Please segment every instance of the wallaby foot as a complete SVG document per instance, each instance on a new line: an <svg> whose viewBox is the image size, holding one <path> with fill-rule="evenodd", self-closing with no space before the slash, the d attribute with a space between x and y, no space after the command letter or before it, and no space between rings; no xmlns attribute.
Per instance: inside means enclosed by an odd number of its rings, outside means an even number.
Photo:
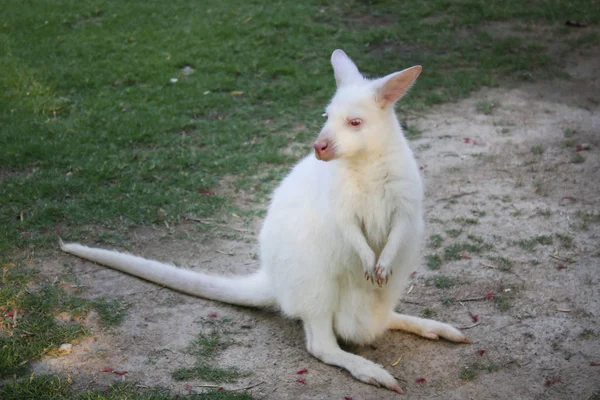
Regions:
<svg viewBox="0 0 600 400"><path fill-rule="evenodd" d="M472 341L461 332L459 330L448 324L433 320L400 314L394 312L392 317L388 325L388 329L401 330L419 335L426 338L437 340L441 337L454 342L465 343L472 343Z"/></svg>
<svg viewBox="0 0 600 400"><path fill-rule="evenodd" d="M319 318L319 319L304 320L308 352L325 363L346 369L352 376L361 381L379 387L384 387L402 394L403 390L398 384L395 378L390 374L381 366L357 355L342 350L337 343L333 329L331 318Z"/></svg>

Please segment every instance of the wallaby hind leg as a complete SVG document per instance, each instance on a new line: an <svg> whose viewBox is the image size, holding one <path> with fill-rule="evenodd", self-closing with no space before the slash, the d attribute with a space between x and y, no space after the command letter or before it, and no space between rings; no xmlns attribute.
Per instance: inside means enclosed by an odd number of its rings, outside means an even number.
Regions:
<svg viewBox="0 0 600 400"><path fill-rule="evenodd" d="M404 393L395 378L379 365L357 355L342 350L338 344L333 329L332 318L307 319L304 322L307 344L307 348L310 354L327 364L337 366L345 369L357 379L363 382L377 386L382 386L400 393Z"/></svg>
<svg viewBox="0 0 600 400"><path fill-rule="evenodd" d="M397 330L401 330L419 335L426 338L437 340L441 337L454 342L469 343L473 342L461 332L459 330L448 324L433 320L400 314L394 312L387 327L390 329Z"/></svg>

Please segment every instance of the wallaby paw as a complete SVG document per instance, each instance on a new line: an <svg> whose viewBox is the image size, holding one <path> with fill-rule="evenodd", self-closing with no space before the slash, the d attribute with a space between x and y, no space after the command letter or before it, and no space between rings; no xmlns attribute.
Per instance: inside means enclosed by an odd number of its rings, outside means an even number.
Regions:
<svg viewBox="0 0 600 400"><path fill-rule="evenodd" d="M380 288L381 287L388 282L390 274L392 276L392 271L388 268L384 267L379 264L378 263L375 267L365 272L365 279L370 280L373 284L377 284Z"/></svg>
<svg viewBox="0 0 600 400"><path fill-rule="evenodd" d="M404 393L402 389L398 384L395 378L379 365L369 361L367 365L362 365L351 372L355 378L363 382L379 387L383 387L401 394Z"/></svg>
<svg viewBox="0 0 600 400"><path fill-rule="evenodd" d="M467 343L469 344L473 342L461 332L459 330L448 324L432 320L425 320L427 321L424 327L419 333L420 336L433 340L437 340L441 337L454 342L461 343Z"/></svg>

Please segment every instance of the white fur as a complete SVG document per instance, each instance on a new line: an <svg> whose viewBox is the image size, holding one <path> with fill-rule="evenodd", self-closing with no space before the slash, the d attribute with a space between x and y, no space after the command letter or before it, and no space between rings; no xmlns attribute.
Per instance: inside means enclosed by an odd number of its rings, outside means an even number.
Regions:
<svg viewBox="0 0 600 400"><path fill-rule="evenodd" d="M420 67L413 67L377 80L364 79L354 64L342 50L335 50L332 59L338 90L326 110L327 120L318 138L333 146L333 161L323 162L310 155L299 162L276 190L260 235L261 268L254 276L233 278L215 277L112 251L93 249L76 244L60 244L63 250L85 258L190 294L235 304L253 306L278 306L286 316L303 319L309 352L326 363L343 367L361 381L401 392L396 380L380 366L361 357L341 350L335 337L361 344L370 343L387 329L401 329L433 339L442 337L459 342L471 342L451 325L395 313L394 309L411 271L417 266L423 229L423 188L417 164L401 130L394 111L394 104L407 90L421 71ZM348 121L360 119L360 126L352 126Z"/></svg>

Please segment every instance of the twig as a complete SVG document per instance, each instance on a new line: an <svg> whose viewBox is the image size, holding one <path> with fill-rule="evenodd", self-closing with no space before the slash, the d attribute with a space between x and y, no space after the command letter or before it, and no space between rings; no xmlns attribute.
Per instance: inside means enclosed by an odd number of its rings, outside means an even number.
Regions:
<svg viewBox="0 0 600 400"><path fill-rule="evenodd" d="M402 299L401 301L404 303L412 304L417 305L424 305L424 303L423 303L412 301Z"/></svg>
<svg viewBox="0 0 600 400"><path fill-rule="evenodd" d="M444 201L453 199L461 197L478 193L478 191L474 191L472 192L466 192L457 194L447 197L436 200L439 201Z"/></svg>
<svg viewBox="0 0 600 400"><path fill-rule="evenodd" d="M483 296L481 297L468 298L462 299L457 299L453 301L458 302L462 302L475 301L479 301L486 300L489 298L485 296Z"/></svg>
<svg viewBox="0 0 600 400"><path fill-rule="evenodd" d="M214 250L218 253L230 256L234 256L234 254L232 253L230 253L218 250Z"/></svg>
<svg viewBox="0 0 600 400"><path fill-rule="evenodd" d="M480 261L480 265L481 265L488 268L493 269L495 269L498 268L492 265L481 262Z"/></svg>
<svg viewBox="0 0 600 400"><path fill-rule="evenodd" d="M473 322L477 322L477 318L474 315L470 310L468 306L467 306L462 302L460 302L461 305L466 308L469 315L473 321Z"/></svg>
<svg viewBox="0 0 600 400"><path fill-rule="evenodd" d="M217 385L212 385L202 384L200 385L194 385L194 387L212 388L218 388L222 386Z"/></svg>
<svg viewBox="0 0 600 400"><path fill-rule="evenodd" d="M408 289L407 294L408 295L411 293L414 288L414 285L410 285L412 286Z"/></svg>
<svg viewBox="0 0 600 400"><path fill-rule="evenodd" d="M477 322L469 326L466 326L460 327L458 328L462 330L466 329L470 329L475 327L479 325L480 325L481 322Z"/></svg>
<svg viewBox="0 0 600 400"><path fill-rule="evenodd" d="M566 262L569 260L564 259L552 254L550 254L550 257L562 262Z"/></svg>
<svg viewBox="0 0 600 400"><path fill-rule="evenodd" d="M221 224L214 222L210 222L191 215L186 215L184 217L191 221L198 222L202 224L219 226L220 227L225 228L244 233L251 233L251 231L245 229L232 227L227 225Z"/></svg>
<svg viewBox="0 0 600 400"><path fill-rule="evenodd" d="M266 382L261 381L261 382L245 387L234 389L228 390L231 391L238 391L247 390L263 384Z"/></svg>

